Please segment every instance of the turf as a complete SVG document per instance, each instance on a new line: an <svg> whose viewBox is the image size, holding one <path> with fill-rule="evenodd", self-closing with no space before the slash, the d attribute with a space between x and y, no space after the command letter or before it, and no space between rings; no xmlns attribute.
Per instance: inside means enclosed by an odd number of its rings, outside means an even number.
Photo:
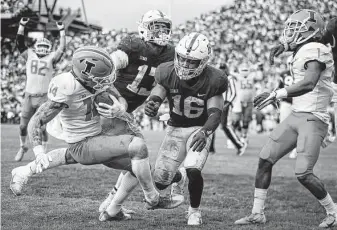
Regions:
<svg viewBox="0 0 337 230"><path fill-rule="evenodd" d="M188 197L183 205L174 210L162 210L148 211L144 209L143 198L141 191L138 187L129 198L125 205L137 212L130 221L120 222L107 222L103 223L98 221L98 207L114 184L120 172L100 165L94 166L70 165L47 171L30 179L24 190L24 194L18 197L14 196L9 189L10 173L13 168L23 165L34 159L31 149L25 156L22 162L17 162L13 160L18 148L18 126L10 125L2 125L1 156L1 229L112 229L223 229L284 229L288 230L301 229L316 229L321 220L325 217L324 210L309 192L298 183L294 175L295 160L285 157L274 167L272 182L268 195L267 204L265 210L268 222L264 225L256 226L235 226L233 221L250 213L252 205L255 171L257 167L258 155L260 148L267 139L267 135L254 135L250 137L249 147L245 155L237 157L234 150L225 149L226 138L219 130L216 141L216 154L210 156L203 171L205 185L204 190L201 209L204 223L199 227L187 227L185 216L188 205ZM324 182L332 197L337 201L337 144L335 143L323 150L314 171ZM164 136L163 132L144 131L150 151L152 165L155 160L156 153ZM62 142L51 138L49 148L65 146Z"/></svg>

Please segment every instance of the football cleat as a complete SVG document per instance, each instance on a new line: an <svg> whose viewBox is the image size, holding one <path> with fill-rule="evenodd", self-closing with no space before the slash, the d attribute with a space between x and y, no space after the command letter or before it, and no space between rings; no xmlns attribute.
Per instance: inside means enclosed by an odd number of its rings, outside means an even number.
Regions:
<svg viewBox="0 0 337 230"><path fill-rule="evenodd" d="M12 170L11 174L12 174L10 185L10 188L14 195L18 196L22 194L22 191L24 186L27 182L29 178L30 170L28 167L24 166L20 166Z"/></svg>
<svg viewBox="0 0 337 230"><path fill-rule="evenodd" d="M238 156L242 156L245 152L246 148L247 148L248 144L245 140L243 143L243 146L241 147L237 150L237 154Z"/></svg>
<svg viewBox="0 0 337 230"><path fill-rule="evenodd" d="M146 202L146 209L150 210L159 209L172 209L177 207L183 203L184 201L184 196L182 195L170 195L166 196L159 196L159 201L154 204L150 202L145 200Z"/></svg>
<svg viewBox="0 0 337 230"><path fill-rule="evenodd" d="M110 192L106 199L102 202L99 208L99 212L101 213L105 211L106 211L107 207L109 206L113 199L115 194ZM136 212L132 210L128 209L127 209L122 206L122 209L123 213L128 214L135 214Z"/></svg>
<svg viewBox="0 0 337 230"><path fill-rule="evenodd" d="M202 218L200 210L194 212L190 212L190 210L187 215L187 220L188 218L187 224L190 225L201 225L202 223Z"/></svg>
<svg viewBox="0 0 337 230"><path fill-rule="evenodd" d="M171 189L171 194L176 195L183 195L184 193L184 188L187 176L185 168L184 169L183 167L179 169L180 174L181 172L182 177L180 181L172 184Z"/></svg>
<svg viewBox="0 0 337 230"><path fill-rule="evenodd" d="M247 216L236 221L235 222L236 225L240 225L257 224L265 224L266 222L266 218L264 214L265 213L253 213L249 216Z"/></svg>
<svg viewBox="0 0 337 230"><path fill-rule="evenodd" d="M131 215L129 214L124 213L122 209L116 214L117 215L111 216L105 211L102 212L99 217L99 221L103 222L110 221L120 221L127 220L131 219Z"/></svg>
<svg viewBox="0 0 337 230"><path fill-rule="evenodd" d="M15 161L19 162L20 161L21 161L24 155L28 150L28 147L26 146L20 146L20 148L15 157Z"/></svg>
<svg viewBox="0 0 337 230"><path fill-rule="evenodd" d="M334 226L337 226L337 215L336 213L334 214L328 214L326 217L319 226L319 227L324 228L330 228Z"/></svg>

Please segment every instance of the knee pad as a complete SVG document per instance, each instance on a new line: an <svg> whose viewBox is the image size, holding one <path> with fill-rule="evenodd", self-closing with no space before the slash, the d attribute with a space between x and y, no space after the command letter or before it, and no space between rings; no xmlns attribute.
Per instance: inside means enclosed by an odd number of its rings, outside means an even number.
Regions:
<svg viewBox="0 0 337 230"><path fill-rule="evenodd" d="M187 169L186 170L187 176L190 182L191 182L200 178L202 178L201 171L195 168L189 168Z"/></svg>
<svg viewBox="0 0 337 230"><path fill-rule="evenodd" d="M131 159L135 158L138 159L144 159L148 157L148 150L146 145L144 139L137 137L133 137L133 138L128 147L128 149L129 155Z"/></svg>

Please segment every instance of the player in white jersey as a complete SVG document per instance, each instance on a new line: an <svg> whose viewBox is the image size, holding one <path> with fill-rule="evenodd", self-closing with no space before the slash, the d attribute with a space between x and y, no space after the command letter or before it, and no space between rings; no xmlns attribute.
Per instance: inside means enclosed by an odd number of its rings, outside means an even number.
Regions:
<svg viewBox="0 0 337 230"><path fill-rule="evenodd" d="M112 86L112 74L115 68L108 52L101 48L90 46L86 46L75 50L72 60L73 67L71 71L54 77L49 85L48 96L48 101L41 105L29 124L28 130L34 146L33 151L37 159L27 165L13 169L10 187L15 195L21 195L22 187L33 174L42 172L43 170L69 164L79 163L85 165L102 164L111 168L130 171L123 178L122 183L109 206L100 216L100 221L130 219L130 215L123 213L121 206L133 189L140 183L144 193L148 208L154 209L159 208L174 208L182 203L181 195L168 198L160 196L154 186L151 174L147 148L143 139L133 135L114 135L114 126L109 130L102 131L99 115L101 108L101 103L96 107L94 100L95 96L107 88ZM61 121L64 139L68 144L68 148L56 149L47 153L42 145L42 127L58 115ZM113 116L120 117L128 116L125 110L124 99L115 93L116 97L109 95L114 102Z"/></svg>
<svg viewBox="0 0 337 230"><path fill-rule="evenodd" d="M278 127L274 129L260 153L260 157L255 180L255 184L254 203L251 215L238 220L234 223L239 225L248 224L259 224L267 222L264 212L265 202L268 188L270 184L273 165L291 150L296 147L298 155L296 162L295 173L299 182L311 192L326 210L327 216L318 227L328 228L337 225L337 207L330 196L321 180L313 173L313 169L318 159L321 145L328 130L329 115L327 109L331 101L333 95L333 91L331 83L334 71L334 63L330 47L320 42L322 38L324 30L324 22L321 16L317 12L305 9L297 11L289 17L285 24L282 41L289 51L293 52L293 58L291 62L291 73L294 78L294 84L290 86L268 93L262 93L255 97L254 104L259 110L270 104L274 103L279 99L289 97L293 97L292 112Z"/></svg>
<svg viewBox="0 0 337 230"><path fill-rule="evenodd" d="M243 142L247 142L247 134L250 123L252 119L253 105L253 99L255 95L254 76L250 72L248 63L242 63L239 67L239 74L230 73L235 76L237 80L237 91L238 97L235 102L238 105L234 105L234 107L242 107L240 112L235 112L237 108L233 108L233 114L234 112L233 119L234 127L238 126L242 120L242 125L241 134Z"/></svg>
<svg viewBox="0 0 337 230"><path fill-rule="evenodd" d="M56 51L52 53L52 44L46 38L38 39L35 43L33 48L27 48L25 44L24 31L25 25L29 22L29 18L22 18L19 27L17 34L17 45L22 57L26 58L26 77L27 75L24 100L22 106L22 113L20 121L20 148L15 157L15 161L20 161L28 150L26 142L28 124L31 118L40 105L47 100L47 94L48 86L53 76L54 65L60 60L65 49L65 45L66 43L64 27L63 23L57 22L56 24L60 32L60 45ZM47 132L44 131L43 144L46 148L47 141L48 139Z"/></svg>

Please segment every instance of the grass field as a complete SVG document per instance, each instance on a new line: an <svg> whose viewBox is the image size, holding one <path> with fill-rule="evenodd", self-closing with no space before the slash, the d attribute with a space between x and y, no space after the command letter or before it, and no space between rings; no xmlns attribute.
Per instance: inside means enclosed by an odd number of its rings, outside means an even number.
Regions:
<svg viewBox="0 0 337 230"><path fill-rule="evenodd" d="M33 177L26 185L24 195L16 197L10 192L9 185L11 176L10 172L15 167L26 164L34 159L31 149L25 156L23 161L18 163L13 160L19 144L18 136L18 126L10 125L2 125L1 154L1 229L42 229L46 230L53 229L163 229L266 229L270 230L279 229L291 230L298 229L316 229L321 220L325 217L324 210L308 191L299 184L294 176L294 169L295 161L285 157L274 167L272 183L268 194L267 205L265 210L268 222L262 226L250 226L238 227L233 224L235 220L250 213L253 199L254 177L260 148L266 140L267 136L263 135L250 137L250 145L245 155L241 157L235 156L235 151L226 149L224 145L225 141L224 136L219 130L216 141L216 154L209 157L203 172L205 185L201 209L204 223L201 227L188 227L185 218L185 212L188 207L188 198L182 206L174 210L146 211L142 202L143 197L140 188L136 189L126 203L126 207L131 207L137 212L130 221L122 222L111 222L103 223L98 221L98 207L114 184L120 172L101 166L85 166L79 165L63 166ZM314 172L323 179L332 197L337 201L337 144L336 143L323 150ZM152 163L154 162L156 153L159 148L164 132L144 132L150 151ZM52 139L49 148L64 146L62 142Z"/></svg>

